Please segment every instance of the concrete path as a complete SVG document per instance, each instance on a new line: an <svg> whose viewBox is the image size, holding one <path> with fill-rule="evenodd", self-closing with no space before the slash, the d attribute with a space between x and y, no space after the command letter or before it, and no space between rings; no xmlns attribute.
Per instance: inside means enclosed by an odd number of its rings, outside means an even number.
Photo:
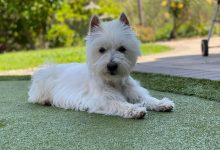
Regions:
<svg viewBox="0 0 220 150"><path fill-rule="evenodd" d="M171 75L175 76L188 77L204 79L216 80L220 80L220 37L213 37L208 45L213 47L209 49L209 56L204 58L201 54L201 42L202 38L185 39L181 40L165 42L158 43L160 44L167 45L174 48L174 50L167 52L154 55L144 56L139 58L137 64L134 69L136 71L144 72L157 73Z"/></svg>
<svg viewBox="0 0 220 150"><path fill-rule="evenodd" d="M14 70L4 71L0 71L0 76L7 76L10 75L8 76L15 75L32 75L33 73L37 68L30 68L28 69L22 69Z"/></svg>

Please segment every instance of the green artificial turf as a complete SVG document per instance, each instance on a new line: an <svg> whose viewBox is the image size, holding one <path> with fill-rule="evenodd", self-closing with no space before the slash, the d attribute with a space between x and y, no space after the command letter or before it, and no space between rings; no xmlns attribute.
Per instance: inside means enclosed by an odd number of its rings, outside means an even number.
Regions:
<svg viewBox="0 0 220 150"><path fill-rule="evenodd" d="M0 128L6 127L5 126L4 122L0 121Z"/></svg>
<svg viewBox="0 0 220 150"><path fill-rule="evenodd" d="M27 103L27 92L30 81L21 80L19 81L0 81L0 149L4 150L11 149L59 149L86 149L90 150L94 149L125 150L129 149L133 150L144 149L149 150L176 149L180 149L184 150L188 149L209 150L220 149L220 103L216 101L210 101L192 96L187 96L155 91L151 91L152 95L158 98L167 97L171 98L176 104L176 108L174 112L169 113L155 112L148 112L145 118L141 120L129 119L125 119L118 117L106 116L100 115L61 109L53 107L46 107Z"/></svg>
<svg viewBox="0 0 220 150"><path fill-rule="evenodd" d="M198 79L179 77L166 75L149 73L137 73L137 72L132 74L134 78L138 79L144 87L155 90L180 94L187 95L191 95L211 100L218 101L220 102L220 81L215 81L203 79Z"/></svg>
<svg viewBox="0 0 220 150"><path fill-rule="evenodd" d="M36 67L42 64L52 62L60 63L79 62L85 62L85 57L86 59L85 52L85 47L71 47L69 48L65 48L47 49L37 50L27 51L13 52L0 54L0 70L11 70L27 68L31 68ZM141 44L141 50L143 55L146 55L158 53L170 50L172 50L172 48L166 46L154 44Z"/></svg>

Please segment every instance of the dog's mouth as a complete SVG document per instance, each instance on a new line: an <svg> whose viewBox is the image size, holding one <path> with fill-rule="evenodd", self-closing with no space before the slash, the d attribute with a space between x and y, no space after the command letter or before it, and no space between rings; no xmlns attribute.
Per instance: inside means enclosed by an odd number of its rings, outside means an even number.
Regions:
<svg viewBox="0 0 220 150"><path fill-rule="evenodd" d="M116 75L116 73L114 72L110 72L110 75Z"/></svg>

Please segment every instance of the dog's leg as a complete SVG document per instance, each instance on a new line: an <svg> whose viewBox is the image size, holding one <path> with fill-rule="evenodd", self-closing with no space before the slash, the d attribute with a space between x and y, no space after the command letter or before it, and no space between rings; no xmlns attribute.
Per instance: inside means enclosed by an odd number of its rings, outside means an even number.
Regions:
<svg viewBox="0 0 220 150"><path fill-rule="evenodd" d="M53 98L53 105L57 107L82 111L86 111L90 113L97 113L107 115L120 116L126 118L135 118L139 119L144 117L146 113L146 107L137 105L138 104L132 104L128 103L122 94L120 93L115 89L111 89L104 87L104 89L101 89L94 92L97 92L90 95L90 94L77 95L77 93L74 93L73 96L62 92L57 92L55 96Z"/></svg>
<svg viewBox="0 0 220 150"><path fill-rule="evenodd" d="M147 108L147 110L162 111L166 112L168 111L172 111L174 107L174 102L168 99L169 98L164 98L161 100L159 100L151 96L148 91L139 85L136 81L131 78L129 78L128 82L124 92L127 97L128 97L128 101L132 103L139 103L141 107L142 106L143 106Z"/></svg>
<svg viewBox="0 0 220 150"><path fill-rule="evenodd" d="M112 115L121 116L125 118L135 118L140 119L144 117L146 113L146 107L135 104L128 103L125 98L120 92L113 88L107 88L98 96L100 97L95 97L88 103L86 103L86 104L88 108L88 112L95 113L103 114L108 115Z"/></svg>
<svg viewBox="0 0 220 150"><path fill-rule="evenodd" d="M125 118L132 118L139 119L144 118L144 117L146 113L146 108L144 106L140 106L135 104L131 104L127 102L124 102L116 100L108 99L104 99L103 102L99 103L96 107L96 109L94 109L94 107L90 110L93 110L90 112L95 113L96 113L108 115L112 115L121 116Z"/></svg>
<svg viewBox="0 0 220 150"><path fill-rule="evenodd" d="M148 109L146 110L151 110L165 112L169 112L173 110L175 105L174 106L174 102L167 98L163 98L162 100L159 100L149 95L144 97L142 103L141 101L141 106L144 106Z"/></svg>

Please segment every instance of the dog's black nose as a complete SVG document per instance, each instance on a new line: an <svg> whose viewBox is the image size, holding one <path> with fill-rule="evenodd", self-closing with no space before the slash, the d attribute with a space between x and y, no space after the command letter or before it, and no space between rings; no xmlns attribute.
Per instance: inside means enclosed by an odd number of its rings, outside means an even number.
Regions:
<svg viewBox="0 0 220 150"><path fill-rule="evenodd" d="M107 68L110 72L114 72L118 67L118 64L114 62L111 62L107 64Z"/></svg>

